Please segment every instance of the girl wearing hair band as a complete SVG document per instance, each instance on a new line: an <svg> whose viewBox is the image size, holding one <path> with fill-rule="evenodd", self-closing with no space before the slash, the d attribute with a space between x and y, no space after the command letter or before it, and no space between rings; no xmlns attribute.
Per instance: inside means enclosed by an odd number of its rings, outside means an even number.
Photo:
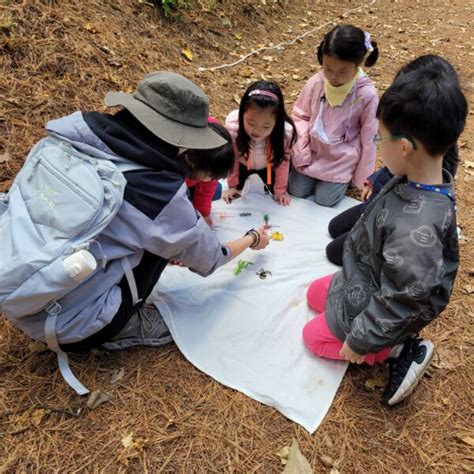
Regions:
<svg viewBox="0 0 474 474"><path fill-rule="evenodd" d="M362 190L366 177L373 173L375 162L375 146L372 140L377 131L376 109L378 102L377 93L373 84L361 67L362 64L367 67L374 65L378 57L378 51L376 43L370 39L370 34L352 25L338 25L326 34L317 51L317 58L323 69L309 79L299 96L293 110L293 117L298 135L298 140L294 148L292 160L293 167L289 181L289 189L291 194L298 197L307 197L313 195L316 203L325 206L334 206L341 200L351 183Z"/></svg>
<svg viewBox="0 0 474 474"><path fill-rule="evenodd" d="M257 173L262 179L277 202L282 205L287 205L291 202L287 191L290 157L291 149L296 139L295 127L292 120L285 111L283 96L279 86L275 82L263 81L258 81L249 86L242 98L239 109L232 112L227 116L225 124L232 137L236 157L234 169L228 177L228 183L229 189L223 193L224 200L228 203L238 197L246 179L250 174Z"/></svg>

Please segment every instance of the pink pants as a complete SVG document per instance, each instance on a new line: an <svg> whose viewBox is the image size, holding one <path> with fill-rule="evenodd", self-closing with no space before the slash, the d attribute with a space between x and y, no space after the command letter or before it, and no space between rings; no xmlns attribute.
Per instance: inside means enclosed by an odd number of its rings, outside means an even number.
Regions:
<svg viewBox="0 0 474 474"><path fill-rule="evenodd" d="M324 311L328 290L333 275L329 275L314 281L309 287L307 293L307 302L309 307L319 313L317 316L306 324L303 330L303 337L306 347L314 354L319 357L340 360L344 360L339 354L343 344L331 331L327 325ZM391 348L387 348L377 353L365 354L364 362L370 365L383 362L390 354Z"/></svg>

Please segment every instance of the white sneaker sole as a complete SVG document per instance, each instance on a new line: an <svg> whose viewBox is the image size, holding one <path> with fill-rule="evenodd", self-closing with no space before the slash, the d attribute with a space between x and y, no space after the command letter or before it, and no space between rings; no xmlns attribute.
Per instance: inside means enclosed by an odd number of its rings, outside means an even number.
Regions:
<svg viewBox="0 0 474 474"><path fill-rule="evenodd" d="M430 341L423 341L419 344L427 349L425 358L421 364L413 362L402 383L395 393L387 402L388 406L393 406L408 397L414 390L420 381L423 375L430 363L434 353L434 344Z"/></svg>

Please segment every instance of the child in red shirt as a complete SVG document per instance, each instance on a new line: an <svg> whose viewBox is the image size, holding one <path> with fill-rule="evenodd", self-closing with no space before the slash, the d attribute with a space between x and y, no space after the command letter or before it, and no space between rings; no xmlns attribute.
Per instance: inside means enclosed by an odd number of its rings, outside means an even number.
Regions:
<svg viewBox="0 0 474 474"><path fill-rule="evenodd" d="M212 225L212 220L210 216L212 205L212 201L218 185L218 179L225 178L229 172L233 169L234 159L234 154L231 136L225 127L217 122L215 118L209 117L208 121L210 127L228 141L227 144L215 149L203 150L190 150L186 153L192 153L195 155L194 160L198 159L201 163L200 169L208 170L186 178L186 182L191 194L191 200L195 209L200 213L209 225ZM228 167L232 161L232 167Z"/></svg>

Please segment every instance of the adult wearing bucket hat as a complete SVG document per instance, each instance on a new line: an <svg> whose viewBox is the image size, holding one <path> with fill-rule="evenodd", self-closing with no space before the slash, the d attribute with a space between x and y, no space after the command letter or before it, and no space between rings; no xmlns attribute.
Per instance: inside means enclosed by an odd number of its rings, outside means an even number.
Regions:
<svg viewBox="0 0 474 474"><path fill-rule="evenodd" d="M90 250L98 261L105 255L109 259L103 270L95 273L59 301L62 311L55 328L60 348L64 351L85 351L101 345L112 351L139 345L157 346L170 341L171 337L156 307L144 303L170 259L176 259L196 273L206 276L248 248L259 250L268 246L269 237L261 227L232 242L221 243L201 216L197 214L189 199L185 178L199 173L208 151L230 144L226 139L208 127L209 101L204 92L192 82L179 74L168 72L152 72L142 80L133 94L110 92L104 97L107 107L121 107L112 113L80 112L49 122L46 127L48 133L91 157L107 158L117 164L126 179L124 200L118 212L105 229L95 240ZM44 337L43 326L47 316L43 311L24 319L22 329L33 338L40 340ZM233 168L233 154L231 145L226 163L218 163L221 175ZM195 150L201 150L199 160L194 161ZM123 256L128 258L129 268L123 265Z"/></svg>
<svg viewBox="0 0 474 474"><path fill-rule="evenodd" d="M117 106L123 106L150 131L164 141L174 146L193 149L211 149L225 145L226 140L208 127L209 105L208 98L202 90L187 78L172 72L151 72L138 85L136 92L132 94L127 94L119 92L109 92L105 98L105 104L110 107Z"/></svg>

